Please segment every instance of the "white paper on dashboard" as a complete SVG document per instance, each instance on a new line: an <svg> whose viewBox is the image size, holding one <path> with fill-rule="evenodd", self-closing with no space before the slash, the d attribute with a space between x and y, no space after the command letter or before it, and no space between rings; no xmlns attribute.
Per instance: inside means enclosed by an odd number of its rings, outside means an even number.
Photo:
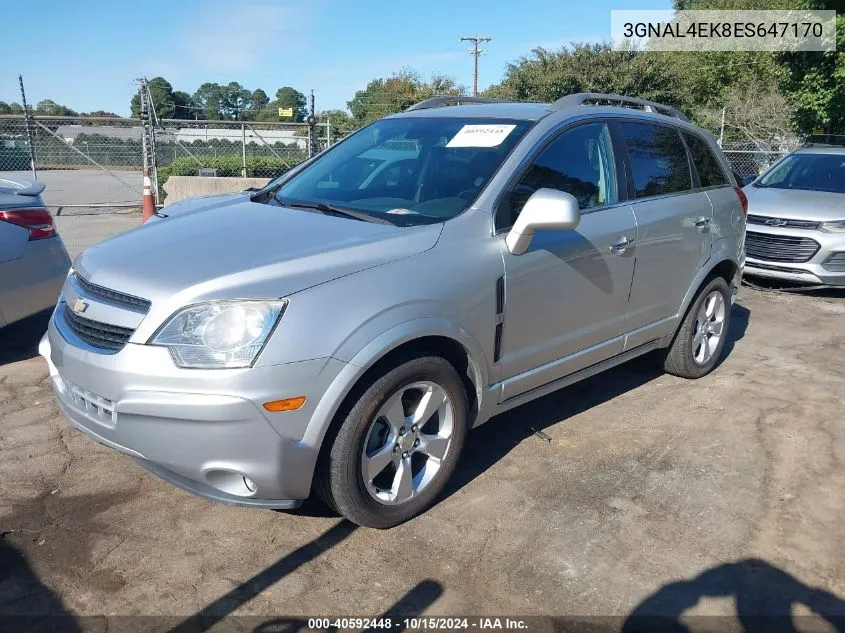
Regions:
<svg viewBox="0 0 845 633"><path fill-rule="evenodd" d="M495 147L502 143L505 139L513 130L516 126L512 124L496 124L476 125L471 124L463 126L453 138L447 143L446 147Z"/></svg>

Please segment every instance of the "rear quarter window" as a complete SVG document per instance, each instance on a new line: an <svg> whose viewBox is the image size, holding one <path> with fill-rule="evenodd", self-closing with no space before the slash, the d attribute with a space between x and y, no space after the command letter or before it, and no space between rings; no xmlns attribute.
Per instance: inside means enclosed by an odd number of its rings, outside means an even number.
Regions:
<svg viewBox="0 0 845 633"><path fill-rule="evenodd" d="M685 140L690 151L694 165L698 174L701 187L710 187L728 185L729 181L719 161L708 144L702 139L692 134L682 132Z"/></svg>
<svg viewBox="0 0 845 633"><path fill-rule="evenodd" d="M636 198L640 198L687 191L692 188L691 175L687 153L678 131L673 127L642 122L625 122L619 123L626 144L631 167Z"/></svg>

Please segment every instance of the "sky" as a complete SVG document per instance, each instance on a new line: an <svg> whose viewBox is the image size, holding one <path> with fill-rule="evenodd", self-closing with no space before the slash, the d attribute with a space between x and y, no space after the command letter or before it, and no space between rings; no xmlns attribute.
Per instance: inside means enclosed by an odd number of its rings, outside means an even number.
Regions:
<svg viewBox="0 0 845 633"><path fill-rule="evenodd" d="M471 88L473 67L468 42L459 42L460 36L492 36L478 65L480 90L501 80L508 65L538 46L555 50L573 41L603 41L610 37L610 9L631 8L627 3L610 0L401 0L296 0L248 0L236 1L146 0L142 3L77 0L72 2L0 0L0 14L6 24L31 23L32 15L41 15L36 28L5 29L0 40L0 101L20 102L17 76L22 73L31 105L47 98L78 111L105 110L128 116L136 78L163 76L177 89L192 93L204 82L238 82L250 89L262 88L272 99L278 87L289 85L304 93L315 90L316 110L345 109L347 101L372 78L389 76L404 67L414 68L425 78L436 72L449 75ZM636 9L669 9L671 0L637 0Z"/></svg>

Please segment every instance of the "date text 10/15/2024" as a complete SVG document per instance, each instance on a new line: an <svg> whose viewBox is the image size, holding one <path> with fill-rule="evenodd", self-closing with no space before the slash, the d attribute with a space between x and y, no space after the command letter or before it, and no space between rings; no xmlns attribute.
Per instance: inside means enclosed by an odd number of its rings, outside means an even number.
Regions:
<svg viewBox="0 0 845 633"><path fill-rule="evenodd" d="M308 629L313 631L334 630L347 630L376 629L390 630L395 628L405 630L491 630L526 630L529 624L522 618L483 617L470 618L460 617L421 617L395 618L386 617L368 618L353 617L333 618L309 618L308 623Z"/></svg>

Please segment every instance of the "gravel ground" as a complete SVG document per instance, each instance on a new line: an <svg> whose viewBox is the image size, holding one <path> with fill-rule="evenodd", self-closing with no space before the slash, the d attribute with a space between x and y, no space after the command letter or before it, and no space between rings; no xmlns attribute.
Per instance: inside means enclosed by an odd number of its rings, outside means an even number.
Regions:
<svg viewBox="0 0 845 633"><path fill-rule="evenodd" d="M0 332L0 614L153 615L180 619L199 614L215 619L232 614L253 615L259 631L273 617L324 614L368 616L390 613L614 616L601 623L618 629L630 614L724 615L717 628L749 629L747 615L814 613L845 618L845 361L845 293L779 294L743 289L733 310L728 356L713 374L694 382L662 374L645 357L512 411L473 431L453 482L440 502L424 515L388 532L354 528L314 502L291 514L217 505L176 489L149 474L130 459L101 446L71 428L57 411L36 344L46 325L43 316ZM59 224L72 250L138 220L106 219L100 224ZM105 631L99 620L80 619L67 624ZM172 621L154 620L149 628L166 631ZM552 441L540 440L528 427L545 431Z"/></svg>

